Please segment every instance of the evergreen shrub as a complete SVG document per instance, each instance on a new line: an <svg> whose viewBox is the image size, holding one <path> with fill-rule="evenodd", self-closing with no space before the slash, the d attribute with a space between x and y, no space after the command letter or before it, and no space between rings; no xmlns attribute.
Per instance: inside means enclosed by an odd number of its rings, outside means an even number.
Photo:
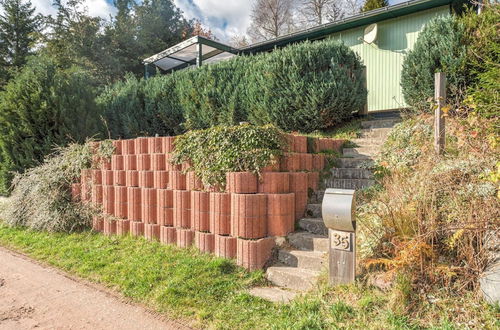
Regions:
<svg viewBox="0 0 500 330"><path fill-rule="evenodd" d="M19 74L10 80L0 95L0 194L8 194L14 172L21 172L42 162L45 156L52 152L56 146L64 146L71 142L83 142L88 137L94 136L98 138L103 130L100 116L95 100L94 80L89 73L79 68L59 69L52 59L45 57L33 57Z"/></svg>
<svg viewBox="0 0 500 330"><path fill-rule="evenodd" d="M144 80L129 78L106 89L98 99L107 120L113 138L160 134L164 135L175 134L187 129L203 129L219 125L233 125L245 120L258 125L273 124L282 129L293 131L310 131L328 128L345 120L365 105L367 92L362 79L363 66L358 56L342 43L332 40L302 43L255 56L239 56L232 59L194 69L178 71L166 76L157 76Z"/></svg>
<svg viewBox="0 0 500 330"><path fill-rule="evenodd" d="M418 37L413 50L409 51L404 61L401 76L402 91L406 102L415 112L431 112L432 99L434 95L434 72L445 72L447 79L447 95L448 103L453 107L457 107L463 99L467 80L465 67L466 63L466 46L464 42L464 26L454 17L438 17L428 22Z"/></svg>

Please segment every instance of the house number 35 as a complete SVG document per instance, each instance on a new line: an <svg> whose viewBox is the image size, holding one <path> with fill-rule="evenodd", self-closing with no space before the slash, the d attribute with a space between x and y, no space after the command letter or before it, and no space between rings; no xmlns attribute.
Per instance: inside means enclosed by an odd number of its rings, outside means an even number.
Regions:
<svg viewBox="0 0 500 330"><path fill-rule="evenodd" d="M344 250L350 250L350 233L347 233L333 232L331 236L331 238L332 248Z"/></svg>

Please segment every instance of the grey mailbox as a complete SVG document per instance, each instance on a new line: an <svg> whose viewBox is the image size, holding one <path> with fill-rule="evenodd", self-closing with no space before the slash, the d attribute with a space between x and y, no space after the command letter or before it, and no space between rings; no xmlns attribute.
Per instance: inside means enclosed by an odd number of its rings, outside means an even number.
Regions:
<svg viewBox="0 0 500 330"><path fill-rule="evenodd" d="M355 268L356 264L355 257L355 231L356 227L355 218L355 190L339 189L326 189L322 204L322 213L324 224L328 228L329 238L329 272L331 284L345 284L354 282L355 278Z"/></svg>

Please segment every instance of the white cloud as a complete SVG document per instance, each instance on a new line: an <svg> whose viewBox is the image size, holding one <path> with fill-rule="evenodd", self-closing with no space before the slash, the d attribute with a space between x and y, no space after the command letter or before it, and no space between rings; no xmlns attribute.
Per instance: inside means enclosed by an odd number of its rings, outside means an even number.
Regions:
<svg viewBox="0 0 500 330"><path fill-rule="evenodd" d="M184 13L189 20L195 18L200 20L204 26L209 27L214 32L217 37L224 41L229 41L233 35L245 35L247 28L250 24L250 13L254 0L177 0L173 1Z"/></svg>
<svg viewBox="0 0 500 330"><path fill-rule="evenodd" d="M88 15L96 17L100 17L104 19L109 19L110 15L114 15L116 12L116 8L105 0L83 0L83 5L88 11ZM57 9L52 5L53 0L32 0L32 5L36 8L36 12L45 15L54 15L57 13Z"/></svg>

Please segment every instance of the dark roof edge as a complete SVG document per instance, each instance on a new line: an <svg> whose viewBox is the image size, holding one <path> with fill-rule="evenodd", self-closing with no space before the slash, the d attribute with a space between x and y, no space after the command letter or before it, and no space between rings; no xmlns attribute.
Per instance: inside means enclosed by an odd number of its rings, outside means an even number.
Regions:
<svg viewBox="0 0 500 330"><path fill-rule="evenodd" d="M433 8L449 5L456 0L412 0L362 13L334 22L329 23L296 32L273 39L253 44L247 47L241 49L241 53L247 54L271 50L276 47L284 46L291 43L300 41L318 39L334 33L361 26L379 22L383 20L394 18L401 16L406 15Z"/></svg>

